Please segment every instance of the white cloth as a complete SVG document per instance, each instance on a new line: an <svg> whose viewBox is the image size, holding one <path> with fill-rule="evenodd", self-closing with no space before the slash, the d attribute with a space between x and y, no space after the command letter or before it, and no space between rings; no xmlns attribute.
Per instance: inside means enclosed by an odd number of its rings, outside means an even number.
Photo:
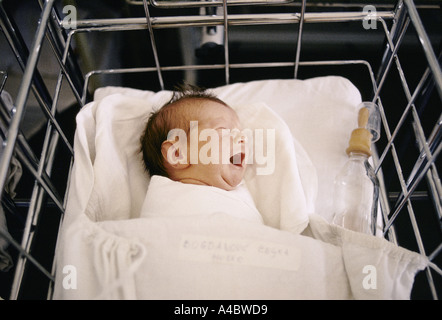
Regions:
<svg viewBox="0 0 442 320"><path fill-rule="evenodd" d="M74 139L75 161L73 168L66 211L66 218L79 214L86 214L93 221L126 219L138 217L146 192L149 180L142 164L139 141L144 124L143 120L151 110L144 100L116 95L85 106L77 116L77 128Z"/></svg>
<svg viewBox="0 0 442 320"><path fill-rule="evenodd" d="M427 265L427 260L418 254L396 246L383 239L353 232L330 225L321 217L310 214L310 223L305 235L299 235L235 218L222 213L201 216L155 217L93 223L85 216L77 216L62 237L63 250L58 250L54 299L193 299L197 300L212 299L254 299L258 300L285 299L409 299L415 273ZM74 267L75 272L63 271L64 266ZM319 233L320 239L313 238Z"/></svg>
<svg viewBox="0 0 442 320"><path fill-rule="evenodd" d="M140 217L144 218L151 217L180 217L189 215L196 216L210 215L216 213L224 213L240 219L262 224L263 220L255 205L251 196L244 183L242 183L233 190L227 191L216 187L183 183L174 181L168 178L154 175L151 179L144 203L142 207Z"/></svg>
<svg viewBox="0 0 442 320"><path fill-rule="evenodd" d="M314 201L317 191L317 177L315 169L303 147L292 135L287 125L277 114L264 103L257 103L245 105L238 104L234 106L242 122L244 127L256 132L260 130L264 132L275 130L275 140L274 153L274 166L271 174L259 174L258 170L263 169L265 173L272 166L269 164L261 165L256 161L247 167L244 179L255 201L257 207L263 218L266 225L279 229L299 233L308 225L308 215L314 212ZM266 145L269 141L264 140L263 150L273 150ZM298 163L303 164L302 168ZM270 156L268 161L272 161Z"/></svg>
<svg viewBox="0 0 442 320"><path fill-rule="evenodd" d="M308 229L305 230L304 234L309 234L316 239L341 247L343 260L353 296L357 299L409 299L416 272L428 266L429 262L426 257L397 246L394 244L382 238L351 231L329 223L322 217L317 215L311 215Z"/></svg>
<svg viewBox="0 0 442 320"><path fill-rule="evenodd" d="M361 101L361 95L359 91L348 79L337 76L326 76L302 80L268 80L234 84L216 88L213 92L226 102L234 105L264 103L283 119L296 141L306 152L308 160L306 164L299 156L300 147L295 146L300 174L305 174L308 181L304 186L308 203L313 202L314 210L308 210L322 216L328 221L332 220L333 214L330 209L333 202L333 180L347 159L345 151L352 131L357 125L358 106ZM315 171L313 176L311 169L312 164Z"/></svg>
<svg viewBox="0 0 442 320"><path fill-rule="evenodd" d="M74 141L75 158L67 205L67 220L73 215L85 213L92 221L129 219L139 217L150 179L144 169L140 151L140 137L151 110L170 98L170 93L161 92L151 99L147 100L118 93L106 96L85 106L77 117L77 128ZM316 195L317 179L315 170L302 146L293 138L288 127L282 119L264 103L233 105L239 116L244 128L266 130L275 130L275 155L274 171L267 175L257 175L256 171L261 167L256 162L248 165L244 180L266 225L280 229L300 233L308 225L308 214L313 212L313 200ZM299 173L298 162L303 163L303 175Z"/></svg>
<svg viewBox="0 0 442 320"><path fill-rule="evenodd" d="M264 104L274 111L285 123L294 137L298 171L301 176L307 203L308 212L313 212L331 221L333 214L329 209L333 201L332 191L334 178L347 159L345 151L352 131L357 125L358 106L362 100L360 92L348 79L337 76L325 76L304 80L288 79L261 80L242 83L237 83L215 88L213 92L239 112L237 106ZM166 91L154 92L121 87L104 87L95 91L93 100L98 101L108 96L118 93L127 97L140 99L158 108L170 99L170 92ZM249 115L254 116L252 111Z"/></svg>
<svg viewBox="0 0 442 320"><path fill-rule="evenodd" d="M415 273L428 265L428 260L420 255L396 246L383 239L356 233L328 224L321 212L321 218L316 217L314 209L327 207L330 188L329 181L335 167L340 166L340 151L335 148L333 132L344 130L356 117L354 89L345 78L327 77L325 79L264 81L225 87L222 96L236 109L245 128L276 128L276 163L273 175L253 175L258 166L249 166L244 180L266 224L251 223L224 213L140 218L149 180L144 172L138 148L138 140L148 114L152 108L162 105L170 96L170 92L153 93L121 88L115 94L115 88L105 88L96 95L96 100L84 108L77 118L77 129L74 146L75 160L72 172L66 212L57 244L54 299L91 299L95 298L138 299L409 299ZM283 109L291 106L295 109L290 116L303 122L288 128L283 120L265 105L281 104L278 114L288 116ZM252 89L248 97L256 95L258 100L231 101L234 95L244 92L245 88ZM343 112L325 107L328 111L314 119L306 119L321 111L318 107L326 102L337 108L344 106ZM305 136L290 135L300 129L305 130ZM339 144L346 143L345 138L338 134ZM319 159L329 152L333 154L324 160ZM300 104L293 97L301 97Z"/></svg>

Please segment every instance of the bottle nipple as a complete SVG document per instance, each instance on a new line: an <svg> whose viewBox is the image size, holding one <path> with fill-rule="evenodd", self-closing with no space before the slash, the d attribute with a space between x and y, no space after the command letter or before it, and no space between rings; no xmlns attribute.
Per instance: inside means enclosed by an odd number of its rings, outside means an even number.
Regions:
<svg viewBox="0 0 442 320"><path fill-rule="evenodd" d="M366 128L368 122L369 116L369 110L365 107L364 107L360 109L358 115L358 127L361 128Z"/></svg>
<svg viewBox="0 0 442 320"><path fill-rule="evenodd" d="M358 128L354 129L351 134L348 147L346 150L347 156L352 152L363 153L371 157L371 145L372 135L369 130L365 129L367 124L369 115L369 111L366 107L359 109L358 118Z"/></svg>

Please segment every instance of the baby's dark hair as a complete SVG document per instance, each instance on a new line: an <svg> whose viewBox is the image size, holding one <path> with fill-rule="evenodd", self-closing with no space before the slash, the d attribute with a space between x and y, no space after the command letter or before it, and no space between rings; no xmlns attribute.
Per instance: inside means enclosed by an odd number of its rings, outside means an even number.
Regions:
<svg viewBox="0 0 442 320"><path fill-rule="evenodd" d="M178 128L182 129L187 133L190 129L190 125L191 117L195 115L193 107L195 106L195 99L208 99L222 104L228 107L228 105L206 89L190 85L184 85L176 87L170 100L159 109L151 113L141 137L141 148L144 165L150 176L157 175L168 177L168 174L164 164L164 160L161 151L162 143L167 140L168 135L171 130Z"/></svg>

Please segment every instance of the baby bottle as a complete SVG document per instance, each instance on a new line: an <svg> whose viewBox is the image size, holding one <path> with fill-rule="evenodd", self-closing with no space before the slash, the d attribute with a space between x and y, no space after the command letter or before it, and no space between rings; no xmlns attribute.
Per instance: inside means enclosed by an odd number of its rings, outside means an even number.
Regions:
<svg viewBox="0 0 442 320"><path fill-rule="evenodd" d="M350 140L346 152L348 159L336 177L334 183L334 203L333 208L334 212L333 223L351 230L368 234L374 234L377 214L378 187L378 183L373 169L368 161L371 155L371 144L373 135L368 127L368 122L370 111L367 107L362 107L359 112L358 119L358 127L352 131Z"/></svg>

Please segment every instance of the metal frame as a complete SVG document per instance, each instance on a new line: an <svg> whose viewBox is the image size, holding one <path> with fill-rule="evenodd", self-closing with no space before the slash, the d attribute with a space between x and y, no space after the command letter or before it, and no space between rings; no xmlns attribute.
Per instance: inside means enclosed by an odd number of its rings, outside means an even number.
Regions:
<svg viewBox="0 0 442 320"><path fill-rule="evenodd" d="M80 106L87 104L90 80L92 76L120 73L157 73L160 89L165 89L163 74L170 71L224 70L225 83L230 84L230 73L231 69L266 68L293 68L293 77L297 79L300 67L344 65L357 65L365 67L372 86L372 100L379 105L387 143L374 156L375 170L381 183L380 206L384 223L384 237L398 244L395 229L395 222L398 216L408 213L419 252L433 261L440 255L442 244L430 253L426 252L417 220L413 200L424 197L433 201L439 225L442 217L442 189L436 162L441 150L441 136L442 114L437 120L430 136L425 135L415 100L434 86L442 103L442 73L440 65L412 0L399 0L396 6L378 11L374 18L381 24L385 34L386 46L381 66L376 75L369 62L362 60L301 61L303 28L306 24L362 21L368 17L361 11L350 11L310 12L306 9L310 4L305 0L296 3L292 0L246 0L184 1L126 1L131 5L143 5L145 16L140 18L94 19L76 20L76 29L69 29L54 8L54 0L42 1L42 13L29 54L24 50L20 34L12 26L10 18L0 9L0 23L24 72L16 103L15 111L9 118L5 114L4 121L8 122L9 130L0 162L0 190L4 189L7 173L13 154L17 153L24 164L32 170L36 183L29 205L28 220L21 244L5 234L1 233L19 252L19 260L10 299L18 299L26 263L33 263L53 282L53 277L50 271L40 265L31 254L32 230L37 224L41 207L47 204L47 195L63 216L66 197L59 196L51 182L51 170L55 149L62 144L72 156L74 150L55 117L61 84L66 80ZM72 48L75 35L82 32L105 32L147 30L154 58L154 66L122 69L87 70L83 76L77 68ZM210 26L224 26L224 44L225 62L220 64L168 66L161 65L154 32L160 29ZM293 61L256 63L230 63L229 27L241 25L273 25L277 24L298 25L297 32L296 54ZM32 89L49 120L42 153L39 158L33 153L20 131L27 100ZM428 64L427 68L414 90L409 86L399 59L398 49L411 25L417 34ZM394 128L390 128L387 111L382 104L382 93L387 76L397 71L407 102L399 121ZM416 160L414 168L408 177L404 176L400 159L397 150L397 137L408 117L412 118L415 138L420 155ZM44 38L50 43L60 67L60 71L54 96L50 97L45 86L41 82L37 66L41 45ZM185 15L181 16L152 16L152 9L160 10L198 6L221 6L223 14L214 16ZM229 14L229 6L252 5L262 4L286 5L295 10L291 13ZM391 157L400 185L400 191L387 191L383 179L383 169L387 156ZM432 263L425 272L433 298L438 299L438 292L433 275L442 276L442 271L436 263ZM417 187L423 181L427 182L429 192L420 192ZM1 90L6 79L3 75ZM392 197L396 202L391 206Z"/></svg>

